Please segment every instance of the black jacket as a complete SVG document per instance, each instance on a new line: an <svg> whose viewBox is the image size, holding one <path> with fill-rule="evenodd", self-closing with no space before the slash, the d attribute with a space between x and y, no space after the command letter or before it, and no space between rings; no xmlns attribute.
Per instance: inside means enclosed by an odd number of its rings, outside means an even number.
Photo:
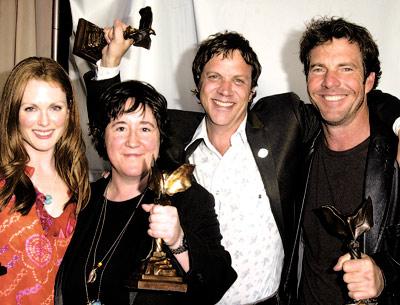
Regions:
<svg viewBox="0 0 400 305"><path fill-rule="evenodd" d="M364 194L363 198L371 197L373 205L374 217L374 226L362 236L363 252L372 257L383 272L385 280L385 287L379 299L379 304L390 305L400 305L400 219L399 186L399 167L396 161L398 139L390 128L384 125L375 115L376 109L370 112L370 142L367 157L367 165L365 177ZM290 304L296 304L297 288L301 277L302 255L302 231L301 227L306 194L309 182L309 177L315 150L315 144L322 135L322 130L311 142L307 151L302 176L299 182L302 186L298 198L296 208L296 225L297 223L295 246L288 264L289 271L286 275L283 282L286 296L289 296ZM374 94L373 99L388 97L386 94L380 95Z"/></svg>
<svg viewBox="0 0 400 305"><path fill-rule="evenodd" d="M147 235L148 223L148 215L139 206L109 264L109 273L105 269L104 274L101 299L107 304L132 304L136 305L167 304L215 304L236 279L236 274L231 266L231 259L229 254L220 243L222 237L219 230L219 224L214 209L214 201L212 195L194 181L191 187L184 192L175 194L171 199L173 205L177 208L181 224L189 250L190 269L187 274L182 271L167 246L165 250L188 285L188 292L184 294L141 290L136 295L133 304L129 300L129 292L124 287L126 281L139 269L141 261L147 256L151 247L151 238ZM87 257L99 217L103 201L103 194L109 179L100 178L97 182L91 184L91 198L88 205L79 215L76 229L58 272L55 287L55 305L82 305L87 303L84 292L84 263ZM142 203L154 203L154 195L151 191L147 191ZM74 294L65 295L65 291L71 291L70 285L72 281L77 289L73 288ZM117 274L112 279L110 274ZM113 220L122 222L121 218Z"/></svg>

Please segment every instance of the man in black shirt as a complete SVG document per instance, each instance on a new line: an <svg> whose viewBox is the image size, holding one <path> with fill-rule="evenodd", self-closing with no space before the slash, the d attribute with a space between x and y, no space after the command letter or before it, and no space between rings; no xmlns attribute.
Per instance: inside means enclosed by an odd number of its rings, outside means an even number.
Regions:
<svg viewBox="0 0 400 305"><path fill-rule="evenodd" d="M367 93L376 88L381 74L378 49L370 34L365 28L348 22L340 18L321 18L310 23L302 37L300 45L300 58L304 66L310 100L319 112L321 117L321 133L311 142L305 169L304 186L298 211L299 221L296 239L301 251L294 251L292 262L299 261L299 265L292 263L292 274L301 271L297 278L299 282L291 287L299 288L293 300L296 304L319 305L317 304L344 305L350 298L356 300L378 298L379 304L400 304L400 295L398 291L400 268L400 210L397 196L398 190L398 166L396 160L397 139L393 132L385 127L380 120L369 111L367 103ZM315 209L328 204L332 205L344 215L352 214L368 196L372 199L374 215L374 226L361 239L362 258L351 260L348 251L337 237L330 235L317 216Z"/></svg>

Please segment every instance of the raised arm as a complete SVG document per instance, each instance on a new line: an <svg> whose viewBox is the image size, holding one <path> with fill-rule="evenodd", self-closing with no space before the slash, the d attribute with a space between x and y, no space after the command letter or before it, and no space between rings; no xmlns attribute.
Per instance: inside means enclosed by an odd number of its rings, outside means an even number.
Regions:
<svg viewBox="0 0 400 305"><path fill-rule="evenodd" d="M95 116L97 104L102 93L110 86L116 83L120 82L119 67L122 58L133 42L131 39L126 40L123 36L123 32L127 27L127 25L116 19L113 27L108 27L104 28L105 38L108 44L102 49L102 59L97 64L97 70L88 71L84 76L87 94L87 110L90 125L93 121Z"/></svg>

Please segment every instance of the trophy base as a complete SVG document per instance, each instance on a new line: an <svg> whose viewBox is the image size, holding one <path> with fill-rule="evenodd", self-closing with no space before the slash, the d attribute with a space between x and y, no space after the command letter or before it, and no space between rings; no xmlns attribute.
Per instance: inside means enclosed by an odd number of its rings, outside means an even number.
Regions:
<svg viewBox="0 0 400 305"><path fill-rule="evenodd" d="M177 271L172 265L170 260L163 251L154 251L151 257L147 259L144 263L142 267L142 272L133 279L128 282L127 287L129 289L136 289L159 290L163 291L186 292L187 290L187 284L183 282L183 278L177 275Z"/></svg>
<svg viewBox="0 0 400 305"><path fill-rule="evenodd" d="M378 301L375 299L369 299L367 300L360 300L356 301L354 300L346 303L345 305L378 305Z"/></svg>
<svg viewBox="0 0 400 305"><path fill-rule="evenodd" d="M151 290L171 291L178 292L187 292L187 284L184 283L182 278L177 276L169 276L149 275L143 274L140 279L131 283L131 285L128 285L128 288L133 288Z"/></svg>
<svg viewBox="0 0 400 305"><path fill-rule="evenodd" d="M103 30L92 23L84 19L80 18L78 22L77 30L75 36L74 44L72 53L94 64L102 57L102 49L107 43L104 37Z"/></svg>

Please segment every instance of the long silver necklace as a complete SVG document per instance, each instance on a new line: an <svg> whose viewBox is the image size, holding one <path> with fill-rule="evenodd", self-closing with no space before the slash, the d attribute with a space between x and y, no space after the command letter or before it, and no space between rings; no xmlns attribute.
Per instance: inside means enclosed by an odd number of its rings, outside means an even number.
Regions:
<svg viewBox="0 0 400 305"><path fill-rule="evenodd" d="M108 202L107 197L107 192L109 185L110 181L105 188L104 195L104 199L102 207L99 218L89 251L86 259L84 271L84 283L87 301L87 305L101 305L100 297L102 281L104 272L115 251L119 244L131 221L147 190L147 188L145 189L132 213L124 226L113 243L102 258L96 263L97 250L99 242L101 238L105 222ZM97 295L97 299L91 300L89 298L87 283L94 283L97 279L97 271L100 270L99 285ZM92 250L93 250L93 261L91 270L87 277L87 268ZM95 239L98 234L97 240Z"/></svg>

